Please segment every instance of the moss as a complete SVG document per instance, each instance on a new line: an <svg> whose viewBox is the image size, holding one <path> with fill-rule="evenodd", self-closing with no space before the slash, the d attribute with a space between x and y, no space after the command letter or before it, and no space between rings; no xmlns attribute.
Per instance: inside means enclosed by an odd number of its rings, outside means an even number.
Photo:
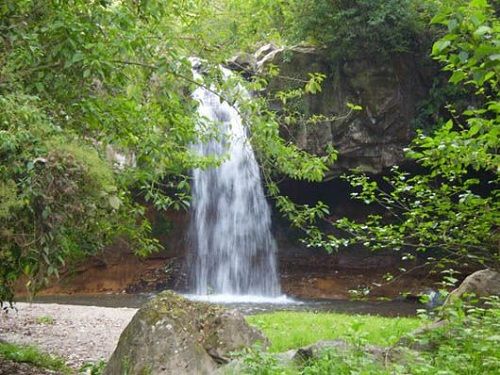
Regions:
<svg viewBox="0 0 500 375"><path fill-rule="evenodd" d="M183 368L196 369L215 368L217 364L225 363L226 358L236 345L232 341L239 343L241 339L238 329L249 330L248 343L250 346L254 330L248 327L240 315L234 316L235 322L231 322L232 314L227 314L225 309L207 303L190 301L172 291L166 291L159 294L144 305L134 317L132 321L122 333L118 346L108 364L107 374L123 373L148 374L148 365L152 365L153 373L163 366L167 368ZM229 330L224 326L227 318ZM234 338L229 335L235 331Z"/></svg>
<svg viewBox="0 0 500 375"><path fill-rule="evenodd" d="M167 317L182 321L184 320L192 322L195 317L195 324L183 325L186 327L199 327L202 323L210 320L222 312L221 308L201 302L194 302L186 300L185 298L171 291L164 291L146 304L139 312L148 324L153 325L159 321Z"/></svg>
<svg viewBox="0 0 500 375"><path fill-rule="evenodd" d="M116 190L112 169L110 164L100 158L96 150L92 147L80 144L61 137L53 137L46 143L49 150L49 156L52 154L59 154L70 160L74 160L77 164L85 167L86 174L85 177L85 189L91 191L95 190L99 191L103 190L107 192L111 192Z"/></svg>

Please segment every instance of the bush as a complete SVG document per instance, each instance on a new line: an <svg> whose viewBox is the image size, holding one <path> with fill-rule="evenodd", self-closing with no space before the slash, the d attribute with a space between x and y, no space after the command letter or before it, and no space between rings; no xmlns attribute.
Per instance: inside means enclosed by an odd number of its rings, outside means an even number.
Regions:
<svg viewBox="0 0 500 375"><path fill-rule="evenodd" d="M483 304L467 304L460 300L455 301L454 305L447 306L442 313L446 318L446 324L438 329L430 330L414 339L419 345L430 349L421 353L419 362L410 363L406 366L411 374L437 374L444 369L450 374L497 374L500 367L500 334L500 300L497 296L484 300Z"/></svg>
<svg viewBox="0 0 500 375"><path fill-rule="evenodd" d="M99 156L97 150L89 144L78 143L69 135L62 136L60 131L43 113L36 98L13 93L12 95L0 96L0 187L3 196L0 205L0 218L2 222L0 233L0 302L12 300L12 286L21 274L28 278L28 290L33 291L47 283L50 277L58 276L58 269L69 262L94 253L112 240L113 236L136 226L134 211L123 192L119 193L111 166Z"/></svg>
<svg viewBox="0 0 500 375"><path fill-rule="evenodd" d="M422 2L413 0L297 0L292 2L288 25L293 38L297 41L304 40L322 44L331 49L334 58L343 57L354 57L367 54L371 56L385 58L391 54L413 50L418 43L418 39L429 19L422 6Z"/></svg>

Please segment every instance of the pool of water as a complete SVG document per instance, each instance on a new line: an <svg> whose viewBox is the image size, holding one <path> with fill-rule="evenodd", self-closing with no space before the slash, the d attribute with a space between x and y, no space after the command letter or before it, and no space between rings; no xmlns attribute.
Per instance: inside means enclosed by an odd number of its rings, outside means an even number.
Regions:
<svg viewBox="0 0 500 375"><path fill-rule="evenodd" d="M301 311L324 312L335 312L353 314L374 314L384 316L414 316L418 310L426 307L418 302L410 301L362 301L340 300L300 300L285 296L272 300L262 298L251 301L229 299L215 296L208 298L210 302L219 304L229 308L235 308L246 314L252 314L276 311ZM155 294L99 294L97 295L72 295L38 296L32 300L36 303L51 303L111 307L128 307L137 308L155 296ZM193 299L202 300L199 296L186 296ZM18 298L18 302L26 302L26 299Z"/></svg>
<svg viewBox="0 0 500 375"><path fill-rule="evenodd" d="M280 295L275 297L255 295L239 295L217 294L198 295L194 294L184 294L184 296L190 300L225 305L260 305L264 304L271 305L294 305L303 304L304 302L285 295Z"/></svg>

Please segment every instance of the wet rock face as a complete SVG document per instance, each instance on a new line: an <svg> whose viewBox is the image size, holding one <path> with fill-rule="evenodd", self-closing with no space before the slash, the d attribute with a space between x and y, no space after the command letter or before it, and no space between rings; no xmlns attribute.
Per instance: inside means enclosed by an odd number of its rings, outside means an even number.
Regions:
<svg viewBox="0 0 500 375"><path fill-rule="evenodd" d="M266 344L267 340L260 332L248 325L241 314L236 311L229 311L213 305L190 301L172 292L163 292L140 309L122 334L118 344L105 370L105 374L111 375L128 373L133 374L213 374L219 365L227 363L231 352L238 351L259 341Z"/></svg>
<svg viewBox="0 0 500 375"><path fill-rule="evenodd" d="M232 66L246 72L251 69L261 73L271 64L278 66L280 70L279 76L272 79L268 88L269 94L299 86L298 80L308 80L308 73L322 73L326 75L321 92L315 95L306 95L300 104L300 110L307 115L319 114L337 118L315 124L301 124L285 126L282 133L303 149L319 155L324 154L326 145L333 145L339 152L339 159L332 168L332 172L336 173L357 167L367 172L379 173L384 169L400 163L403 159L403 150L412 139L412 122L415 117L418 103L427 96L429 79L426 78L431 68L414 56L396 56L387 62L379 62L370 58L341 62L333 64L327 59L328 51L309 47L279 48L268 44L255 53L254 61L246 54L232 59ZM349 111L347 103L359 105L364 109L358 111ZM275 102L273 109L279 110L279 103Z"/></svg>

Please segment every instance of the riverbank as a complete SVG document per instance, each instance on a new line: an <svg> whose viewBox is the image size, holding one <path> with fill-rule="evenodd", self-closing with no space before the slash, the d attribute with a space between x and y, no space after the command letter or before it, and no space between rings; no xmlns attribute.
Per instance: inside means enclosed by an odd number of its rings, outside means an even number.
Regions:
<svg viewBox="0 0 500 375"><path fill-rule="evenodd" d="M67 365L76 370L86 363L95 363L101 360L107 361L119 340L120 334L133 317L137 309L128 307L107 307L46 303L24 303L20 302L15 305L16 309L0 316L0 340L21 345L35 345L43 352L63 358ZM400 318L381 318L352 312L351 317L333 312L318 313L316 308L309 311L292 311L270 312L249 317L249 322L263 330L275 344L275 350L287 349L291 347L303 345L323 339L342 338L353 321L360 322L376 331L376 336L383 336L388 332L392 332L404 322L404 327L399 334L414 326L416 319ZM287 337L280 336L280 332L287 332ZM303 333L309 331L307 337Z"/></svg>
<svg viewBox="0 0 500 375"><path fill-rule="evenodd" d="M137 309L133 308L114 308L90 306L47 304L16 303L16 309L0 315L0 339L12 343L38 346L42 351L64 358L68 366L76 368L87 362L96 362L102 359L107 360L112 353L118 341L120 334L132 318Z"/></svg>

